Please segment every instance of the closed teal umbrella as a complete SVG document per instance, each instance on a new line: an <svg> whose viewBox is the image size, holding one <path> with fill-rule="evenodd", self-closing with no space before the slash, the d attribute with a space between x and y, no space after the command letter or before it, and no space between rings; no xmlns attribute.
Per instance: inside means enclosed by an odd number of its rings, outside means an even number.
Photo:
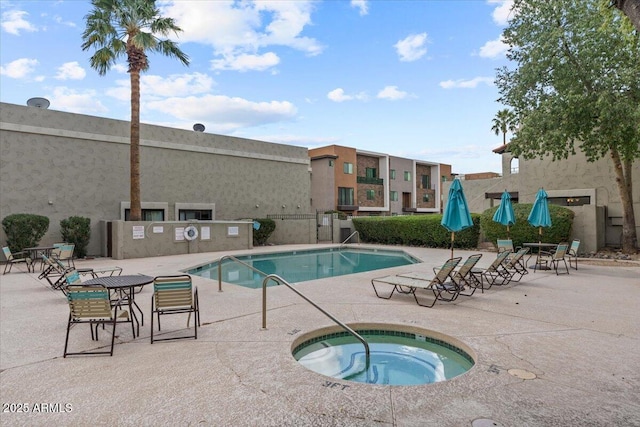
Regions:
<svg viewBox="0 0 640 427"><path fill-rule="evenodd" d="M511 197L509 193L505 190L501 197L501 202L499 207L496 211L493 217L493 221L501 224L507 226L507 235L509 238L509 227L515 224L516 220L513 208L511 201Z"/></svg>
<svg viewBox="0 0 640 427"><path fill-rule="evenodd" d="M551 227L552 223L548 205L547 194L542 187L537 193L532 209L528 217L528 222L535 227L539 227L539 243L542 239L542 227Z"/></svg>
<svg viewBox="0 0 640 427"><path fill-rule="evenodd" d="M445 207L444 214L441 223L441 225L451 232L451 256L453 259L453 252L455 233L469 227L473 226L473 222L469 210L462 186L459 179L454 179L449 190L447 203Z"/></svg>

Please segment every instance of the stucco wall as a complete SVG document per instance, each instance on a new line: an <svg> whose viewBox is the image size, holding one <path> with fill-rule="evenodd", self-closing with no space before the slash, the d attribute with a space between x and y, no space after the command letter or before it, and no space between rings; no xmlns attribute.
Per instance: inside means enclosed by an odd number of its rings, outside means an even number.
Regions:
<svg viewBox="0 0 640 427"><path fill-rule="evenodd" d="M121 220L120 202L129 201L129 122L2 103L0 107L0 214L1 218L14 213L33 213L50 217L50 227L41 244L61 241L59 221L73 215L90 217L92 225L92 237L88 250L90 255L101 254L99 220ZM174 220L175 203L215 204L214 218L221 220L264 217L273 213L310 213L309 159L306 148L142 124L141 129L141 186L142 202L164 203L168 208L168 220ZM2 241L7 240L2 231Z"/></svg>
<svg viewBox="0 0 640 427"><path fill-rule="evenodd" d="M313 244L317 243L317 223L316 219L274 219L276 226L274 231L267 241L270 244Z"/></svg>

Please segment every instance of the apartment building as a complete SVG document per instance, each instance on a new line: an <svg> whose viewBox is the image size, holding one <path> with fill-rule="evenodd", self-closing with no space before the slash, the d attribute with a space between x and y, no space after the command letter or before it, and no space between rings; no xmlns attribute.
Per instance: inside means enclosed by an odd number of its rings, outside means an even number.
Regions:
<svg viewBox="0 0 640 427"><path fill-rule="evenodd" d="M331 145L308 150L311 163L311 207L317 211L336 210L352 216L395 215L438 213L442 212L442 182L451 180L451 166L443 164L404 158L337 145Z"/></svg>

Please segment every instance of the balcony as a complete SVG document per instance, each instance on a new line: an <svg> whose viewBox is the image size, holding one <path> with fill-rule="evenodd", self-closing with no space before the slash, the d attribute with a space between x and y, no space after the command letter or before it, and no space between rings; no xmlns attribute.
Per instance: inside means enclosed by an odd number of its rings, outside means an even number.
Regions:
<svg viewBox="0 0 640 427"><path fill-rule="evenodd" d="M355 211L359 210L359 205L350 205L340 204L340 202L337 206L337 210L342 211Z"/></svg>
<svg viewBox="0 0 640 427"><path fill-rule="evenodd" d="M357 176L357 183L362 184L364 184L383 185L383 179L379 178L372 178L361 176Z"/></svg>

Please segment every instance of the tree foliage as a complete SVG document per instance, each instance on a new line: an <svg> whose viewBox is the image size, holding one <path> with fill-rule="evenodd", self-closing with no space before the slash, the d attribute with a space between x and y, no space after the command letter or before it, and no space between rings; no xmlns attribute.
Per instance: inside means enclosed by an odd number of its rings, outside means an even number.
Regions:
<svg viewBox="0 0 640 427"><path fill-rule="evenodd" d="M529 158L551 156L554 161L575 154L577 148L583 151L590 162L608 155L613 160L623 213L623 249L628 252L634 251L637 241L633 208L631 174L633 162L640 156L640 37L626 18L616 8L609 8L609 0L520 0L515 3L512 19L503 34L504 41L510 46L507 56L517 67L513 69L505 67L498 70L496 82L501 95L500 102L513 108L518 118L519 127L509 146L514 155Z"/></svg>
<svg viewBox="0 0 640 427"><path fill-rule="evenodd" d="M509 132L514 132L517 127L517 118L514 112L508 109L502 109L496 113L496 116L492 120L492 126L491 130L498 136L501 132L503 136L503 144L506 144L506 134Z"/></svg>
<svg viewBox="0 0 640 427"><path fill-rule="evenodd" d="M95 52L90 59L90 65L103 76L120 57L126 57L131 86L130 178L131 190L130 221L141 221L140 160L140 150L139 146L140 134L140 72L146 71L149 67L148 52L155 52L170 57L176 58L186 66L189 62L188 56L180 50L175 42L162 38L182 31L175 23L173 19L160 16L155 0L92 0L93 9L86 17L86 27L82 35L82 49L86 50L94 48Z"/></svg>

